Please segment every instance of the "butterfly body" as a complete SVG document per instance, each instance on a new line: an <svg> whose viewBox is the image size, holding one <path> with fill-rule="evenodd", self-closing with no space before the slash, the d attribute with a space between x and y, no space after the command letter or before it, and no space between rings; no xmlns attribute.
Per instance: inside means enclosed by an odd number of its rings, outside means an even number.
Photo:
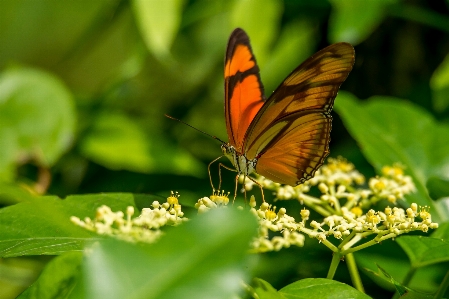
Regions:
<svg viewBox="0 0 449 299"><path fill-rule="evenodd" d="M300 184L313 177L314 173L323 163L329 152L330 135L332 118L330 114L339 88L352 69L355 54L352 46L347 43L339 43L331 45L313 55L294 70L272 94L269 98L265 99L258 66L251 48L247 34L242 29L236 28L231 35L227 47L224 72L225 78L225 117L229 142L221 145L224 155L228 157L239 174L248 175L255 172L275 182L294 186Z"/></svg>
<svg viewBox="0 0 449 299"><path fill-rule="evenodd" d="M243 154L242 153L238 153L234 147L228 143L224 144L222 144L221 148L223 153L231 162L236 169L238 173L247 176L252 173L255 172L255 168L257 163L257 158L250 160Z"/></svg>

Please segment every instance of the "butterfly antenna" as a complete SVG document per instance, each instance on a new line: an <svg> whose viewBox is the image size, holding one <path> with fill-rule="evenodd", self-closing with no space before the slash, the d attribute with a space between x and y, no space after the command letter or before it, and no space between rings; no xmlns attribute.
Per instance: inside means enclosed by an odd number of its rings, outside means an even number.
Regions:
<svg viewBox="0 0 449 299"><path fill-rule="evenodd" d="M173 120L175 120L194 129L199 132L200 132L217 140L223 144L227 143L223 141L217 137L209 134L203 131L196 128L189 124L179 119L173 117L166 114L165 115L165 116Z"/></svg>

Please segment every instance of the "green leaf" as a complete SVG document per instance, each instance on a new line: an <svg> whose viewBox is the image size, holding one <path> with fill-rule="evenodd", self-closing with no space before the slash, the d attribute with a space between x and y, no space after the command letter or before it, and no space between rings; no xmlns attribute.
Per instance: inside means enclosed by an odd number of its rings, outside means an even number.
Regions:
<svg viewBox="0 0 449 299"><path fill-rule="evenodd" d="M247 278L248 272L252 267L247 257L248 244L256 232L256 220L246 211L240 211L230 208L213 210L204 214L199 215L190 221L169 231L158 243L148 246L139 246L114 240L106 240L95 247L86 259L85 272L87 298L198 298L230 298L241 290L241 280Z"/></svg>
<svg viewBox="0 0 449 299"><path fill-rule="evenodd" d="M11 183L4 183L0 182L0 205L5 206L14 204L19 202L32 200L36 197L32 195L27 191L19 186L19 185Z"/></svg>
<svg viewBox="0 0 449 299"><path fill-rule="evenodd" d="M363 153L370 163L380 172L383 166L400 163L406 167L405 172L411 176L417 188L417 193L406 196L409 202L415 202L422 206L430 206L434 222L449 217L442 209L436 207L429 197L426 187L427 180L431 177L438 177L449 180L449 174L446 170L449 166L449 143L441 136L449 136L449 126L435 121L429 113L411 103L392 98L378 96L372 98L364 103L359 102L353 95L345 92L340 92L335 107L349 132L359 144Z"/></svg>
<svg viewBox="0 0 449 299"><path fill-rule="evenodd" d="M427 182L427 188L431 197L437 199L445 197L449 197L449 180L446 180L435 177L430 177Z"/></svg>
<svg viewBox="0 0 449 299"><path fill-rule="evenodd" d="M428 237L418 236L402 236L396 240L397 242L402 248L406 253L413 267L416 268L443 262L449 261L449 241L445 240Z"/></svg>
<svg viewBox="0 0 449 299"><path fill-rule="evenodd" d="M392 277L397 281L404 281L410 271L414 272L413 277L407 286L414 289L427 292L433 292L438 286L441 279L441 275L444 275L445 269L439 265L431 266L420 268L415 271L411 270L410 262L397 242L382 242L382 246L374 246L361 251L356 252L355 255L358 267L379 286L390 291L395 291L395 286L391 279L387 279L379 268L382 267Z"/></svg>
<svg viewBox="0 0 449 299"><path fill-rule="evenodd" d="M147 137L140 127L125 115L116 113L114 114L110 113L98 116L95 121L92 128L81 142L80 149L83 155L95 162L108 168L119 170L123 169L132 171L143 172L149 172L153 165L149 150L149 142Z"/></svg>
<svg viewBox="0 0 449 299"><path fill-rule="evenodd" d="M386 15L386 9L388 6L397 2L397 0L367 0L363 1L355 0L347 0L343 1L339 0L330 0L333 7L329 22L329 39L332 43L344 41L354 44L358 44L366 39L377 27L383 20Z"/></svg>
<svg viewBox="0 0 449 299"><path fill-rule="evenodd" d="M377 264L377 272L375 272L369 269L367 269L368 273L372 275L370 276L375 276L382 280L387 281L393 286L394 286L394 290L399 294L400 298L406 298L415 299L413 298L427 299L434 298L433 295L415 291L409 288L404 286L393 278L393 276L389 274L389 273L379 266Z"/></svg>
<svg viewBox="0 0 449 299"><path fill-rule="evenodd" d="M158 58L165 58L169 55L172 44L177 34L181 20L183 6L184 0L178 0L150 1L144 0L133 0L132 5L139 29L148 49Z"/></svg>
<svg viewBox="0 0 449 299"><path fill-rule="evenodd" d="M70 216L76 216L82 219L86 217L94 218L96 209L102 205L108 205L114 211L125 211L127 206L134 206L134 195L130 194L113 193L109 194L78 195L70 196L63 200L53 196L43 196L27 202L23 202L15 205L0 209L0 257L8 257L28 255L39 255L60 254L67 251L82 250L85 243L98 238L98 235L74 225L70 220Z"/></svg>
<svg viewBox="0 0 449 299"><path fill-rule="evenodd" d="M0 175L7 179L12 179L11 171L12 166L24 161L31 159L35 160L38 164L48 167L54 164L73 142L76 116L72 96L70 92L58 78L46 72L28 68L12 68L0 75Z"/></svg>
<svg viewBox="0 0 449 299"><path fill-rule="evenodd" d="M439 112L443 112L445 110L449 107L449 55L447 55L444 60L437 68L434 72L431 78L430 82L430 86L432 91L432 95L433 105L434 109Z"/></svg>
<svg viewBox="0 0 449 299"><path fill-rule="evenodd" d="M20 147L18 143L17 137L13 128L7 128L6 126L2 128L0 126L0 179L6 181L13 181L15 176L15 172L17 161L17 151Z"/></svg>
<svg viewBox="0 0 449 299"><path fill-rule="evenodd" d="M17 298L20 299L48 299L59 298L57 299L69 298L75 286L78 282L78 278L80 274L81 264L83 254L80 252L69 252L57 257L48 263L39 277L30 287Z"/></svg>
<svg viewBox="0 0 449 299"><path fill-rule="evenodd" d="M274 48L270 53L266 63L261 68L261 77L263 81L266 95L269 96L271 92L279 86L284 78L295 68L312 54L316 43L316 28L309 22L299 21L288 24L284 27L274 46ZM256 54L256 58L260 57Z"/></svg>
<svg viewBox="0 0 449 299"><path fill-rule="evenodd" d="M249 0L245 0L241 1L235 1L231 9L231 28L240 27L248 33L252 46L255 51L256 58L259 65L264 65L273 42L278 33L278 29L283 10L282 2L274 0L255 1Z"/></svg>
<svg viewBox="0 0 449 299"><path fill-rule="evenodd" d="M446 222L439 225L438 229L431 234L432 239L433 238L437 238L442 239L445 241L449 241L449 222Z"/></svg>
<svg viewBox="0 0 449 299"><path fill-rule="evenodd" d="M332 280L320 278L310 278L306 279L300 280L288 285L280 290L279 291L286 299L309 298L320 299L323 298L346 298L371 298L368 296L358 291L350 286L349 285Z"/></svg>
<svg viewBox="0 0 449 299"><path fill-rule="evenodd" d="M253 288L258 297L253 296L254 298L265 299L284 299L287 297L285 297L281 294L270 284L264 280L259 278L255 278L253 281Z"/></svg>
<svg viewBox="0 0 449 299"><path fill-rule="evenodd" d="M93 161L108 168L118 170L126 170L144 173L165 172L169 169L171 173L194 175L195 176L205 176L204 165L183 149L172 145L162 136L157 132L151 132L148 137L139 125L124 114L110 113L98 116L92 128L80 142L80 150L84 156Z"/></svg>

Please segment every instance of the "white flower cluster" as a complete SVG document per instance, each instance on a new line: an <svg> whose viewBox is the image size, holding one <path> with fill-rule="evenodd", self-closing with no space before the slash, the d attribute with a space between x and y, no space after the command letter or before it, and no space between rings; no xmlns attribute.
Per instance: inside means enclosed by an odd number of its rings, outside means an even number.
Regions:
<svg viewBox="0 0 449 299"><path fill-rule="evenodd" d="M388 166L383 167L382 172L383 176L381 177L371 178L369 181L369 185L372 197L371 201L374 203L379 200L386 199L392 203L396 203L397 200L403 198L405 194L407 194L417 191L410 176L404 175L403 168L399 165L397 165L392 167Z"/></svg>
<svg viewBox="0 0 449 299"><path fill-rule="evenodd" d="M403 169L399 164L392 167L387 166L382 169L382 176L369 179L368 188L360 187L365 181L365 177L355 169L353 164L348 162L342 158L333 159L329 158L328 163L324 165L318 170L313 178L303 184L294 187L275 183L261 176L256 178L257 182L261 184L266 189L273 190L277 200L286 200L295 199L318 212L324 216L341 215L343 207L349 210L358 216L361 216L363 212L362 208L367 209L379 201L384 199L394 204L400 199L416 190L411 177L404 175ZM319 198L307 194L313 186L317 186L318 190L322 193ZM255 183L246 178L244 186L245 190L250 190Z"/></svg>
<svg viewBox="0 0 449 299"><path fill-rule="evenodd" d="M283 248L287 248L291 246L303 246L305 237L296 231L299 227L294 218L286 214L285 208L281 208L276 214L275 211L276 207L272 208L267 202L262 203L259 209L256 210L256 202L254 197L252 195L249 203L250 207L250 212L258 219L259 225L258 236L253 239L251 243L251 252L257 252L278 251ZM213 195L209 197L203 197L195 204L195 208L201 213L206 212L211 209L218 208L226 208L229 201L229 193L226 193L214 190ZM237 208L245 209L241 206Z"/></svg>
<svg viewBox="0 0 449 299"><path fill-rule="evenodd" d="M286 209L282 208L276 213L276 207L272 207L266 202L262 203L260 207L256 211L256 202L253 195L250 200L250 212L256 216L259 222L259 228L258 235L251 243L252 251L257 252L278 251L283 248L287 248L291 246L295 246L302 247L304 244L305 237L297 231L301 226L296 222L294 218L286 214ZM270 239L270 233L278 233Z"/></svg>
<svg viewBox="0 0 449 299"><path fill-rule="evenodd" d="M390 238L394 238L404 233L415 231L420 231L427 232L429 228L436 229L439 224L431 222L431 216L426 207L424 207L419 210L417 204L413 203L410 208L406 210L396 207L392 208L388 207L381 211L377 212L371 209L365 214L361 216L357 216L345 208L342 208L342 216L334 215L324 218L322 222L311 221L310 225L313 229L308 229L303 226L300 230L311 237L316 238L322 243L328 236L332 236L337 239L344 240L345 244L344 248L348 248L367 236L374 234L376 235L373 239L365 243L364 248L367 244L371 245ZM422 221L417 221L418 217Z"/></svg>
<svg viewBox="0 0 449 299"><path fill-rule="evenodd" d="M97 209L95 219L86 218L82 220L73 215L70 219L73 223L86 229L97 233L101 235L107 235L131 242L140 242L153 243L158 240L162 234L161 227L168 225L175 226L189 219L183 217L184 213L181 210L181 205L178 204L178 194L172 192L171 196L167 198L167 202L161 204L157 201L152 202L152 208L143 208L139 217L132 218L135 211L133 206L128 206L126 210L126 216L122 211L114 212L106 205L101 206Z"/></svg>
<svg viewBox="0 0 449 299"><path fill-rule="evenodd" d="M377 212L369 208L381 200L386 200L393 204L406 195L416 190L411 177L404 175L403 168L399 165L387 166L382 169L382 176L369 179L366 189L361 186L366 182L364 176L354 169L354 165L341 158L334 159L329 158L327 163L318 170L313 178L301 185L294 187L277 184L259 175L255 180L266 189L273 190L277 200L283 200L296 199L309 208L314 210L324 217L323 222L311 221L310 228L306 227L306 222L309 218L311 212L305 208L301 212L302 221L297 222L282 209L276 214L267 203L262 203L260 209L255 212L255 204L251 206L253 211L259 218L261 232L257 241L253 246L260 251L278 250L283 247L289 247L288 237L293 234L300 236L296 245L303 246L303 233L318 240L335 252L339 250L327 238L331 236L342 241L340 247L348 249L363 239L374 234L374 238L362 244L358 244L357 248L362 248L376 244L383 240L416 230L427 232L429 228L437 228L438 224L431 221L430 213L426 207L421 207L419 211L417 205L413 204L406 210L396 207ZM281 241L273 242L274 238L270 240L268 236L268 231L280 231L287 236ZM246 190L251 190L256 183L252 180L241 176L240 180ZM322 193L318 198L307 194L314 185ZM280 224L282 217L287 225Z"/></svg>
<svg viewBox="0 0 449 299"><path fill-rule="evenodd" d="M209 197L204 197L198 200L194 207L198 210L199 213L203 213L211 209L219 207L225 207L229 202L229 192L225 194L224 191L214 190L212 195Z"/></svg>

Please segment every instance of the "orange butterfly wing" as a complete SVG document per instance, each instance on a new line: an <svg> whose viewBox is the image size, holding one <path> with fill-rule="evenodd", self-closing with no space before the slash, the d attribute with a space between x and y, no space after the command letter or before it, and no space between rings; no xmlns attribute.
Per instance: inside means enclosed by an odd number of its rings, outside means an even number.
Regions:
<svg viewBox="0 0 449 299"><path fill-rule="evenodd" d="M249 38L245 32L241 29L237 27L232 33L229 40L226 53L224 73L225 77L225 108L226 126L230 144L240 153L242 154L245 134L253 119L264 103L263 88L260 77L258 67L249 42Z"/></svg>
<svg viewBox="0 0 449 299"><path fill-rule="evenodd" d="M293 71L275 91L257 113L247 130L244 142L244 152L248 161L257 157L256 172L276 182L292 185L296 185L302 183L313 176L315 172L323 163L329 152L329 144L332 118L330 114L338 89L347 77L353 66L355 53L353 47L347 43L338 43L329 46L313 55Z"/></svg>

